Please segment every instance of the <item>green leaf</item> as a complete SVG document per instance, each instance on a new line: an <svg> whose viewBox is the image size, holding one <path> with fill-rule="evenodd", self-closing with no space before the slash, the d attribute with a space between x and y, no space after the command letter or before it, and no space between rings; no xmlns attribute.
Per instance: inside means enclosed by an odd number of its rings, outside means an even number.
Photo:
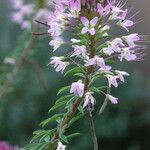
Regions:
<svg viewBox="0 0 150 150"><path fill-rule="evenodd" d="M59 134L59 138L64 141L64 142L69 143L66 136L64 135L66 126L64 126L61 130Z"/></svg>
<svg viewBox="0 0 150 150"><path fill-rule="evenodd" d="M84 117L85 114L79 114L73 118L72 119L69 124L68 127L69 127L74 123L83 117Z"/></svg>
<svg viewBox="0 0 150 150"><path fill-rule="evenodd" d="M47 143L45 142L41 142L43 143L36 143L30 144L24 147L25 150L44 150L45 146L46 148Z"/></svg>
<svg viewBox="0 0 150 150"><path fill-rule="evenodd" d="M82 73L78 73L74 74L74 76L81 77L81 78L85 78L85 75Z"/></svg>
<svg viewBox="0 0 150 150"><path fill-rule="evenodd" d="M30 142L31 143L35 142L36 141L42 136L46 133L45 130L39 130L37 131L36 131L32 134L35 134L35 137L34 135Z"/></svg>
<svg viewBox="0 0 150 150"><path fill-rule="evenodd" d="M66 101L62 101L62 102L57 103L47 112L50 113L62 106L66 104Z"/></svg>
<svg viewBox="0 0 150 150"><path fill-rule="evenodd" d="M73 101L77 99L77 96L72 97L68 102L67 101L66 108L69 108Z"/></svg>
<svg viewBox="0 0 150 150"><path fill-rule="evenodd" d="M60 107L64 106L73 96L74 95L68 95L64 96L60 98L56 101L54 106L47 112L50 113L55 110L59 108Z"/></svg>
<svg viewBox="0 0 150 150"><path fill-rule="evenodd" d="M67 101L74 96L72 95L65 95L67 96L63 96L58 99L55 103L56 104L61 102L64 101L66 102Z"/></svg>
<svg viewBox="0 0 150 150"><path fill-rule="evenodd" d="M101 90L106 89L108 89L108 86L102 86L98 88L96 87L92 87L89 89L93 92L95 92L99 94L101 93Z"/></svg>
<svg viewBox="0 0 150 150"><path fill-rule="evenodd" d="M83 106L79 106L78 109L82 115L83 113L84 115L84 111Z"/></svg>
<svg viewBox="0 0 150 150"><path fill-rule="evenodd" d="M80 133L74 133L72 134L67 136L68 141L69 140L73 138L81 135Z"/></svg>
<svg viewBox="0 0 150 150"><path fill-rule="evenodd" d="M71 86L66 86L62 88L58 91L57 95L61 94L67 91L69 91L70 87Z"/></svg>
<svg viewBox="0 0 150 150"><path fill-rule="evenodd" d="M63 114L55 114L55 115L45 120L40 123L41 126L44 127L52 122L56 121L57 119L63 116Z"/></svg>
<svg viewBox="0 0 150 150"><path fill-rule="evenodd" d="M65 73L64 77L68 76L72 76L77 73L83 73L85 71L80 67L76 67L72 69L71 69Z"/></svg>

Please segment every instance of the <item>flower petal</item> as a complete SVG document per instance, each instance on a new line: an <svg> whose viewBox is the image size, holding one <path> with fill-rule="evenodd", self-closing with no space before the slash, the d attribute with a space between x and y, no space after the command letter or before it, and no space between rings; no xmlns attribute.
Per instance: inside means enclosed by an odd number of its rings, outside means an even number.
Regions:
<svg viewBox="0 0 150 150"><path fill-rule="evenodd" d="M88 26L89 24L89 20L85 17L81 17L80 19L82 23L84 26Z"/></svg>
<svg viewBox="0 0 150 150"><path fill-rule="evenodd" d="M97 23L98 21L98 17L93 18L90 22L90 24L93 28Z"/></svg>

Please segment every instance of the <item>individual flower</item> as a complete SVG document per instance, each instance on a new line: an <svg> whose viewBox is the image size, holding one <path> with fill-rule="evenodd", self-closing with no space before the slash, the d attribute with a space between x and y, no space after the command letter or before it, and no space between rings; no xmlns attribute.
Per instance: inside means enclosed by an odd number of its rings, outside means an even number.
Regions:
<svg viewBox="0 0 150 150"><path fill-rule="evenodd" d="M115 38L111 43L110 41L111 48L112 48L114 52L120 52L121 48L120 47L124 46L123 42L121 38Z"/></svg>
<svg viewBox="0 0 150 150"><path fill-rule="evenodd" d="M122 11L122 6L117 5L116 7L114 4L110 4L111 6L111 15L109 19L112 20L125 20L128 10L129 9L123 10Z"/></svg>
<svg viewBox="0 0 150 150"><path fill-rule="evenodd" d="M112 104L117 104L118 102L118 98L111 96L113 95L106 94L106 97L110 100Z"/></svg>
<svg viewBox="0 0 150 150"><path fill-rule="evenodd" d="M96 101L94 97L91 95L94 93L90 92L87 92L85 95L85 97L83 107L84 109L87 105L88 107L88 104L92 104L90 105L94 106Z"/></svg>
<svg viewBox="0 0 150 150"><path fill-rule="evenodd" d="M72 93L77 96L82 97L84 93L84 85L80 79L78 82L76 82L72 83L70 91L70 93Z"/></svg>
<svg viewBox="0 0 150 150"><path fill-rule="evenodd" d="M134 33L126 36L123 36L123 38L127 43L129 46L129 47L133 48L136 47L135 41L136 42L138 42L140 39L140 37L138 33Z"/></svg>
<svg viewBox="0 0 150 150"><path fill-rule="evenodd" d="M97 5L97 12L102 16L107 16L110 12L111 8L109 4L107 4L104 8L99 2Z"/></svg>
<svg viewBox="0 0 150 150"><path fill-rule="evenodd" d="M96 34L94 33L96 32L94 27L95 27L98 21L98 17L94 17L90 22L86 17L81 17L80 19L82 23L84 26L81 32L83 34L87 33L88 32L92 35Z"/></svg>
<svg viewBox="0 0 150 150"><path fill-rule="evenodd" d="M134 51L135 50L133 50L129 47L124 47L126 48L122 48L120 55L118 57L120 60L121 62L124 58L125 59L128 61L133 61L137 59L137 57Z"/></svg>
<svg viewBox="0 0 150 150"><path fill-rule="evenodd" d="M103 58L101 57L95 56L95 57L84 61L86 62L85 65L86 67L94 65L96 65L102 68L106 68L104 67L106 66Z"/></svg>
<svg viewBox="0 0 150 150"><path fill-rule="evenodd" d="M8 64L13 65L17 62L16 61L14 58L6 57L5 56L4 62L3 60L4 64Z"/></svg>
<svg viewBox="0 0 150 150"><path fill-rule="evenodd" d="M14 150L13 147L12 147L8 144L4 142L0 141L0 150Z"/></svg>
<svg viewBox="0 0 150 150"><path fill-rule="evenodd" d="M127 72L123 71L116 70L115 72L120 80L123 82L125 82L124 77L125 76L129 76L129 74Z"/></svg>
<svg viewBox="0 0 150 150"><path fill-rule="evenodd" d="M70 0L69 4L70 8L71 11L74 17L78 17L79 13L81 10L81 0Z"/></svg>
<svg viewBox="0 0 150 150"><path fill-rule="evenodd" d="M62 74L67 65L70 65L68 64L70 63L66 62L61 61L65 58L63 57L57 57L55 56L51 58L51 60L49 64L55 65L54 66L55 70L56 68L56 72L62 71L61 72Z"/></svg>
<svg viewBox="0 0 150 150"><path fill-rule="evenodd" d="M86 48L87 47L83 46L74 45L72 46L74 49L74 51L72 55L70 56L72 57L81 55L81 56L85 57L86 55L86 51L87 53Z"/></svg>
<svg viewBox="0 0 150 150"><path fill-rule="evenodd" d="M113 87L118 87L118 81L117 83L118 76L115 76L108 74L106 76L108 80L108 84L111 89L111 85L115 86Z"/></svg>
<svg viewBox="0 0 150 150"><path fill-rule="evenodd" d="M50 44L48 45L53 46L53 52L57 50L60 46L64 44L63 40L59 37L53 37L55 38L48 43Z"/></svg>
<svg viewBox="0 0 150 150"><path fill-rule="evenodd" d="M65 150L66 148L67 147L60 142L58 142L58 145L56 150Z"/></svg>
<svg viewBox="0 0 150 150"><path fill-rule="evenodd" d="M129 29L128 28L134 25L134 22L130 20L125 20L123 21L119 21L118 24L120 26L127 30L129 33Z"/></svg>
<svg viewBox="0 0 150 150"><path fill-rule="evenodd" d="M121 47L125 46L124 45L123 42L121 38L118 38L114 39L114 40L110 42L111 41L107 42L108 46L108 47L102 49L105 54L109 55L109 56L115 52L119 52L118 53L121 51Z"/></svg>
<svg viewBox="0 0 150 150"><path fill-rule="evenodd" d="M85 60L85 66L88 67L93 65L97 65L99 68L98 67L98 72L105 73L109 73L112 67L111 66L107 66L105 63L104 58L96 56L93 58Z"/></svg>

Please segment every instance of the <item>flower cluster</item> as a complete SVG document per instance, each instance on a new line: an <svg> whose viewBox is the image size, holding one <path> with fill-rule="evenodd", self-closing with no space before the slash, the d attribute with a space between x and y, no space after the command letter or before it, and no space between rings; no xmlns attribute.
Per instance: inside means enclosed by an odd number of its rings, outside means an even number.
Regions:
<svg viewBox="0 0 150 150"><path fill-rule="evenodd" d="M16 23L20 25L22 29L31 29L31 24L29 20L27 18L31 15L33 8L32 4L24 4L22 0L11 0L13 10L14 10L11 15L11 20Z"/></svg>
<svg viewBox="0 0 150 150"><path fill-rule="evenodd" d="M18 147L13 147L7 143L6 142L0 141L0 150L24 150Z"/></svg>
<svg viewBox="0 0 150 150"><path fill-rule="evenodd" d="M67 44L70 48L70 52L67 51L63 56L52 56L50 63L53 65L57 72L61 71L62 74L68 65L74 64L82 70L79 75L82 79L81 78L77 81L72 83L70 90L70 93L83 99L83 108L94 106L96 102L92 88L94 86L92 82L88 82L93 80L98 76L107 79L107 87L109 90L112 86L117 87L120 82L125 82L124 76L130 76L127 72L118 70L113 68L110 64L111 60L118 60L122 62L123 60L130 61L136 61L141 59L142 55L141 55L143 47L140 43L144 40L144 36L139 35L138 33L134 33L130 34L129 31L132 26L136 23L129 16L129 10L124 8L125 3L121 2L115 3L115 0L107 0L103 2L99 1L83 0L61 0L55 2L54 12L50 16L51 20L48 22L49 28L48 33L51 35L52 39L49 44L49 45L53 46L53 53L57 50ZM100 93L104 94L111 103L116 104L118 103L118 98L114 97L108 93L104 91L99 90L99 94ZM114 28L118 28L121 30L125 30L126 34L120 35L117 37L111 34ZM64 38L65 33L69 33L70 39L68 40Z"/></svg>

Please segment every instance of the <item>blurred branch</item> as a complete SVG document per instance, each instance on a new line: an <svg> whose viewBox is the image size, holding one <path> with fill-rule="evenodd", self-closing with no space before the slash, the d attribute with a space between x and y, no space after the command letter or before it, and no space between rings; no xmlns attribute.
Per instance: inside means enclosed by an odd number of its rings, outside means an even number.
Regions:
<svg viewBox="0 0 150 150"><path fill-rule="evenodd" d="M50 33L46 32L32 32L33 35L46 35L47 34L48 35Z"/></svg>
<svg viewBox="0 0 150 150"><path fill-rule="evenodd" d="M45 22L40 21L38 20L34 20L35 22L43 25L49 28L49 25Z"/></svg>
<svg viewBox="0 0 150 150"><path fill-rule="evenodd" d="M39 79L40 84L44 91L46 90L46 83L43 72L39 64L34 60L30 59L26 59L26 62L32 65L34 68L36 72Z"/></svg>
<svg viewBox="0 0 150 150"><path fill-rule="evenodd" d="M31 37L29 41L27 46L23 51L14 68L12 72L13 73L8 74L8 77L7 75L5 82L4 80L3 85L0 91L0 99L4 97L7 93L9 87L11 83L15 78L19 70L24 63L24 62L28 55L30 50L31 50L32 47L36 38L36 37L35 35L31 35ZM38 31L38 27L36 24L34 27L35 32L36 31Z"/></svg>
<svg viewBox="0 0 150 150"><path fill-rule="evenodd" d="M94 122L91 110L90 105L90 104L89 102L88 109L88 115L90 128L92 140L93 142L94 150L98 150L98 143L95 129Z"/></svg>

